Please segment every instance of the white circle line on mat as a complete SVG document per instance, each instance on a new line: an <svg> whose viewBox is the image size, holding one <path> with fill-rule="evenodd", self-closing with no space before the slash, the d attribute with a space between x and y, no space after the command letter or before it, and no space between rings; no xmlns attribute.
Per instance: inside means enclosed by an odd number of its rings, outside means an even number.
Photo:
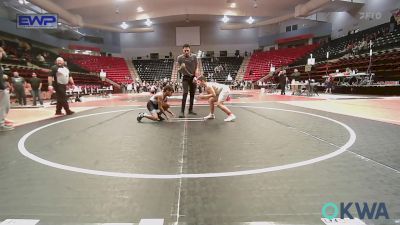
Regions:
<svg viewBox="0 0 400 225"><path fill-rule="evenodd" d="M88 169L65 165L47 160L39 157L31 153L26 149L25 144L26 140L32 135L37 132L51 126L69 121L88 117L101 115L105 114L139 110L144 108L134 109L129 109L110 111L90 114L78 116L55 122L39 127L25 134L18 142L18 148L21 154L32 160L47 166L63 170L86 174L102 176L125 178L152 179L170 179L193 178L207 178L228 177L259 174L290 169L313 164L335 157L344 152L354 144L356 140L356 134L353 129L344 123L331 118L315 114L293 110L256 106L229 106L231 107L260 109L273 110L296 113L307 115L323 119L325 119L340 125L346 129L350 136L346 143L338 149L328 154L307 160L283 165L263 168L228 172L201 173L183 174L146 174L134 173L114 172Z"/></svg>

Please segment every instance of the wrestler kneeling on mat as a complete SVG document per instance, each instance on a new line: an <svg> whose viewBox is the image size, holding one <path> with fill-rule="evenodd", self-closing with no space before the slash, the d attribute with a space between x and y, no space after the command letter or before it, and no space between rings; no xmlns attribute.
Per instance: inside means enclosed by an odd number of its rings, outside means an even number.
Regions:
<svg viewBox="0 0 400 225"><path fill-rule="evenodd" d="M168 115L164 112L168 112L171 116L175 116L169 109L169 104L167 104L167 100L169 96L171 96L174 91L172 87L168 85L166 85L163 89L163 91L157 93L151 97L147 104L147 108L150 113L151 114L139 113L137 120L139 123L144 118L146 118L155 121L161 121L165 119L160 115L164 114L166 117L166 119L169 119Z"/></svg>
<svg viewBox="0 0 400 225"><path fill-rule="evenodd" d="M214 103L216 103L217 107L223 111L229 116L223 121L230 122L236 120L236 116L230 111L228 107L224 105L224 101L226 101L229 96L230 88L226 85L213 82L207 82L205 77L204 76L200 76L197 80L198 85L202 87L205 87L205 94L202 94L198 96L202 99L208 99L208 100L210 107L210 114L207 116L203 118L206 119L215 119L214 110L215 108Z"/></svg>

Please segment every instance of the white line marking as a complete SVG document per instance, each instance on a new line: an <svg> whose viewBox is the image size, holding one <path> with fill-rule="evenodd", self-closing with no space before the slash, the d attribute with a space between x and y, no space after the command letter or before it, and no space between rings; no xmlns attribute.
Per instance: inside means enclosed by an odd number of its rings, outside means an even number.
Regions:
<svg viewBox="0 0 400 225"><path fill-rule="evenodd" d="M164 219L141 219L141 222L140 220L139 225L163 225L164 223Z"/></svg>
<svg viewBox="0 0 400 225"><path fill-rule="evenodd" d="M283 224L274 222L260 221L256 221L254 222L246 222L242 224L245 225L290 225L288 224ZM299 225L301 224L296 224Z"/></svg>
<svg viewBox="0 0 400 225"><path fill-rule="evenodd" d="M384 167L397 173L400 173L400 171L394 168L393 168L381 163L367 157L363 156L359 154L349 150L348 152L355 155L356 157L361 159L367 162L369 161L374 162L374 163Z"/></svg>
<svg viewBox="0 0 400 225"><path fill-rule="evenodd" d="M0 223L0 225L35 225L41 220L36 220L20 219L8 219Z"/></svg>
<svg viewBox="0 0 400 225"><path fill-rule="evenodd" d="M324 224L329 225L367 225L363 221L358 218L351 219L347 218L342 219L338 218L335 218L331 220L325 218L321 218L321 220Z"/></svg>
<svg viewBox="0 0 400 225"><path fill-rule="evenodd" d="M400 171L396 169L386 165L374 160L359 154L354 152L350 150L348 150L346 151L354 155L358 158L363 160L367 162L372 162L386 168L387 169L391 170L397 173L400 173ZM296 128L292 128L295 129L299 132L312 137L322 142L326 143L335 147L339 148L341 147L337 145L328 141L313 135L303 131L297 130Z"/></svg>
<svg viewBox="0 0 400 225"><path fill-rule="evenodd" d="M203 120L174 120L170 121L166 121L172 123L187 122L206 122Z"/></svg>
<svg viewBox="0 0 400 225"><path fill-rule="evenodd" d="M132 223L102 223L104 224L99 224L102 225L135 225ZM94 223L93 225L95 225Z"/></svg>
<svg viewBox="0 0 400 225"><path fill-rule="evenodd" d="M254 108L268 110L274 110L286 112L298 113L328 120L344 127L350 135L349 140L337 150L325 155L304 161L277 166L256 169L226 172L205 173L189 174L141 174L133 173L113 172L87 169L60 164L43 159L31 153L26 149L25 144L26 140L33 134L45 128L58 124L77 119L106 114L111 113L132 111L144 108L124 110L120 110L105 112L91 114L74 117L59 121L54 122L37 128L24 135L18 142L18 148L21 154L37 162L51 167L69 171L87 174L103 176L127 178L158 179L170 179L193 178L208 178L223 177L238 176L259 174L295 168L320 162L340 155L353 145L356 140L356 135L353 129L341 122L328 117L310 113L292 110L265 107L251 106L230 106L233 107Z"/></svg>
<svg viewBox="0 0 400 225"><path fill-rule="evenodd" d="M187 129L188 123L186 122L185 121L184 126L182 142L182 147L181 160L179 161L180 165L180 169L179 174L183 174L184 156L185 152L187 148L187 140L188 138L187 133ZM178 198L177 203L176 221L175 225L179 225L180 211L181 196L182 182L182 178L179 178L179 179Z"/></svg>
<svg viewBox="0 0 400 225"><path fill-rule="evenodd" d="M206 120L203 118L194 118L190 119L180 118L169 118L171 119L167 120L168 122L172 123L176 122L174 123L183 122L203 122Z"/></svg>
<svg viewBox="0 0 400 225"><path fill-rule="evenodd" d="M188 120L186 121L195 120L204 120L204 118L202 117L198 118L170 118L170 120Z"/></svg>

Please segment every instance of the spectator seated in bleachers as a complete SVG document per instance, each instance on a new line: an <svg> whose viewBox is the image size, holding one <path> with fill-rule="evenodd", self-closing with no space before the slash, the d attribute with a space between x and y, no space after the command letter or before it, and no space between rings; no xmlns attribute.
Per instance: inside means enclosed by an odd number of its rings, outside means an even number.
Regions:
<svg viewBox="0 0 400 225"><path fill-rule="evenodd" d="M354 30L349 32L347 36L341 37L328 42L319 48L318 48L311 52L315 56L316 62L327 61L326 54L329 51L329 59L334 59L339 58L346 55L349 56L355 55L362 54L369 51L370 43L372 43L372 47L376 50L389 48L393 48L394 44L398 44L400 42L400 38L398 35L399 32L390 32L389 23L385 23L362 31ZM293 62L290 66L305 65L307 62L308 55Z"/></svg>
<svg viewBox="0 0 400 225"><path fill-rule="evenodd" d="M228 75L230 75L232 79L231 80L235 80L236 76L243 61L243 57L216 57L214 58L202 58L202 66L204 73L205 76L208 77L208 80L212 80L216 82L225 83L227 82Z"/></svg>
<svg viewBox="0 0 400 225"><path fill-rule="evenodd" d="M45 62L45 59L43 55L39 54L36 56L36 59L37 61L42 63Z"/></svg>
<svg viewBox="0 0 400 225"><path fill-rule="evenodd" d="M276 68L284 66L288 66L289 64L293 62L297 59L305 55L306 55L318 46L318 43L313 45L305 45L300 47L294 48L286 48L270 51L261 52L257 52L252 55L247 68L244 78L246 80L256 81L269 74L271 68Z"/></svg>

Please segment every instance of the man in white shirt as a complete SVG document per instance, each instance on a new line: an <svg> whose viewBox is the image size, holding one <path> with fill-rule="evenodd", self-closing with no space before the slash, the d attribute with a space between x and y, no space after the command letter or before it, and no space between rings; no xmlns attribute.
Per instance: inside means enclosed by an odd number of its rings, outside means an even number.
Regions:
<svg viewBox="0 0 400 225"><path fill-rule="evenodd" d="M48 82L49 86L48 87L49 91L51 91L55 90L57 99L56 111L55 115L63 115L61 111L63 107L67 115L70 115L74 113L74 112L70 110L66 93L66 87L68 83L71 83L75 87L73 79L70 75L69 69L65 66L65 63L63 58L59 57L56 59L56 65L54 65L51 69L51 71L48 77Z"/></svg>

